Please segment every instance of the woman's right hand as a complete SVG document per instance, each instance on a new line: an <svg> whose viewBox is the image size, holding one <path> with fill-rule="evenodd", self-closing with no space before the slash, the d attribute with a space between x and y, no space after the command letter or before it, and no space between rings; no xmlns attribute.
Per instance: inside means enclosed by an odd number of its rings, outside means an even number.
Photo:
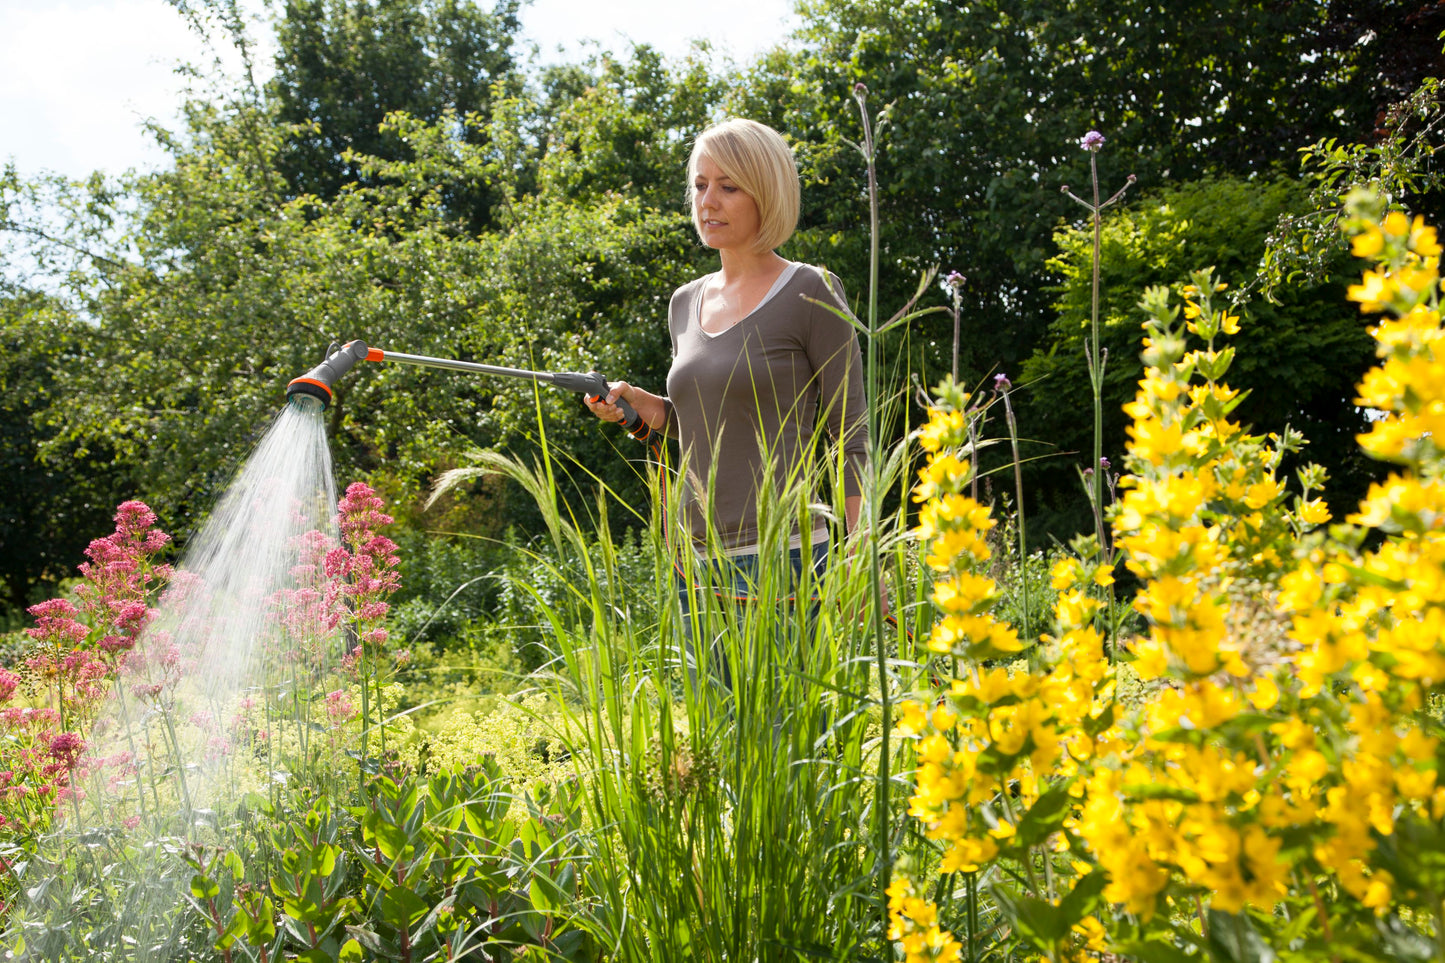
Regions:
<svg viewBox="0 0 1445 963"><path fill-rule="evenodd" d="M610 390L605 398L583 397L584 403L601 420L612 422L623 422L626 417L621 409L614 402L620 398L637 408L632 396L636 391L625 381L623 382L609 382Z"/></svg>

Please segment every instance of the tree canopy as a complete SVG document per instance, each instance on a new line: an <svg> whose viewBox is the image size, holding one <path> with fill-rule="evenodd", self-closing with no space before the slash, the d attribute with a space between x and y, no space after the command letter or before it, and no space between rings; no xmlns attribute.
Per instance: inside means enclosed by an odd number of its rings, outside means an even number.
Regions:
<svg viewBox="0 0 1445 963"><path fill-rule="evenodd" d="M879 303L896 307L930 266L962 272L963 381L1003 370L1064 398L1086 385L1079 351L1085 252L1081 210L1060 191L1086 185L1090 162L1078 139L1093 128L1107 139L1097 158L1105 191L1140 179L1108 224L1104 265L1111 426L1137 362L1133 306L1143 282L1172 283L1210 262L1239 286L1250 283L1277 214L1309 211L1296 163L1300 149L1332 138L1362 151L1347 178L1367 177L1382 109L1439 66L1433 5L1376 1L1122 3L1104 17L1079 0L983 0L966 4L805 0L793 41L739 67L702 50L675 62L646 47L541 69L518 54L515 0L487 9L465 0L291 0L278 10L276 75L262 90L193 94L181 130L157 132L172 157L167 169L69 185L21 182L11 171L0 185L0 226L7 241L6 336L25 344L27 403L6 409L19 474L45 491L73 487L80 504L121 490L153 501L180 530L211 502L281 403L285 383L314 364L330 341L358 338L385 348L539 369L587 369L658 386L667 370L666 306L672 289L714 263L693 235L685 209L684 163L696 132L729 114L772 123L795 145L805 190L801 229L782 253L829 266L859 300L867 279L866 195L854 85L879 109L883 271ZM339 385L329 424L341 473L366 472L405 503L472 446L528 451L543 430L603 481L642 496L627 444L560 391L405 367L367 365ZM1348 386L1363 362L1360 326L1328 284L1252 305L1246 378L1261 426L1277 415L1303 429L1348 488L1365 476L1343 453L1353 426ZM930 385L949 369L952 323L937 314L883 340L889 366ZM1078 448L1088 411L1024 400L1022 431L1064 452ZM40 538L54 545L6 575L13 603L74 543L13 528L4 539ZM470 523L525 522L495 489L479 494ZM1434 100L1417 106L1415 158L1440 139ZM1074 464L1051 458L1034 470L1041 492L1072 484ZM55 527L81 523L71 508L54 509ZM1289 392L1269 379L1290 370Z"/></svg>

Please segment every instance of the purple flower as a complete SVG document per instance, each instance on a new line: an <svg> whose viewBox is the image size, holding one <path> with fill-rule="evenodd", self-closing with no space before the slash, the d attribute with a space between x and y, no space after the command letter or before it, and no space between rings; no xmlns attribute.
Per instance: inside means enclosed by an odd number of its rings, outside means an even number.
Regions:
<svg viewBox="0 0 1445 963"><path fill-rule="evenodd" d="M1100 457L1100 466L1101 470L1108 471L1111 466L1108 457Z"/></svg>
<svg viewBox="0 0 1445 963"><path fill-rule="evenodd" d="M1104 136L1099 132L1095 130L1091 130L1084 135L1081 142L1081 147L1086 150L1093 152L1097 152L1102 147L1105 142Z"/></svg>
<svg viewBox="0 0 1445 963"><path fill-rule="evenodd" d="M994 387L995 391L1006 391L1011 388L1011 381L1005 373L1000 372L994 376Z"/></svg>
<svg viewBox="0 0 1445 963"><path fill-rule="evenodd" d="M959 271L951 271L944 280L944 284L946 287L956 291L961 289L967 279Z"/></svg>

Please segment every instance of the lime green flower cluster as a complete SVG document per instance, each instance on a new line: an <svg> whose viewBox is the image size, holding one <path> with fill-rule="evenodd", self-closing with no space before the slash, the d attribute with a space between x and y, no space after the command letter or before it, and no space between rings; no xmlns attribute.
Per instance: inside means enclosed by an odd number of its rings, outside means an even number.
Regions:
<svg viewBox="0 0 1445 963"><path fill-rule="evenodd" d="M1234 350L1217 343L1240 326L1211 271L1196 272L1178 304L1164 288L1146 292L1145 372L1133 403L1122 497L1110 516L1121 560L1139 586L1132 602L1148 629L1127 643L1129 670L1107 663L1097 624L1099 592L1116 574L1097 547L1056 564L1054 630L1032 672L980 664L1010 650L995 641L1015 637L988 617L995 586L980 574L991 517L961 493L970 467L956 456L966 440L962 413L938 409L920 436L930 457L920 476L920 536L939 579L932 598L940 615L928 648L962 660L959 674L900 710L900 730L915 741L919 761L911 813L943 848L937 871L1025 881L1026 895L999 881L991 889L1014 938L1051 960L1082 958L1088 952L1144 953L1161 943L1206 949L1214 926L1311 957L1353 946L1373 952L1384 931L1445 939L1445 870L1430 854L1445 851L1442 725L1430 711L1445 695L1445 351L1439 311L1439 245L1433 230L1360 194L1347 208L1355 252L1379 262L1348 295L1366 311L1388 314L1372 331L1381 361L1363 380L1356 403L1376 412L1360 442L1369 454L1398 466L1347 521L1324 532L1323 472L1306 466L1292 495L1280 470L1285 457L1304 443L1297 435L1253 437L1229 418L1241 399L1224 381ZM949 935L950 908L929 903L916 880L904 878L889 891L892 933L910 960L959 959L960 943ZM1147 696L1135 705L1117 695L1125 670L1145 681Z"/></svg>

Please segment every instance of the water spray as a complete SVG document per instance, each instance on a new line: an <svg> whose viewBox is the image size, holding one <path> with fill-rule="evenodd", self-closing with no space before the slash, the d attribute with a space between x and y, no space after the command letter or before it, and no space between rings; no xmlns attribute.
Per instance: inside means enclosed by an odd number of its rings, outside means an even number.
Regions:
<svg viewBox="0 0 1445 963"><path fill-rule="evenodd" d="M551 384L595 400L606 396L611 389L607 379L598 372L544 372L389 351L367 346L363 341L355 340L341 346L332 343L323 362L289 383L286 393L288 400L301 396L308 396L319 400L323 408L329 405L336 380L350 371L358 361L389 362L493 376L517 378ZM614 403L624 414L623 427L635 438L646 440L653 431L626 401L620 398Z"/></svg>

